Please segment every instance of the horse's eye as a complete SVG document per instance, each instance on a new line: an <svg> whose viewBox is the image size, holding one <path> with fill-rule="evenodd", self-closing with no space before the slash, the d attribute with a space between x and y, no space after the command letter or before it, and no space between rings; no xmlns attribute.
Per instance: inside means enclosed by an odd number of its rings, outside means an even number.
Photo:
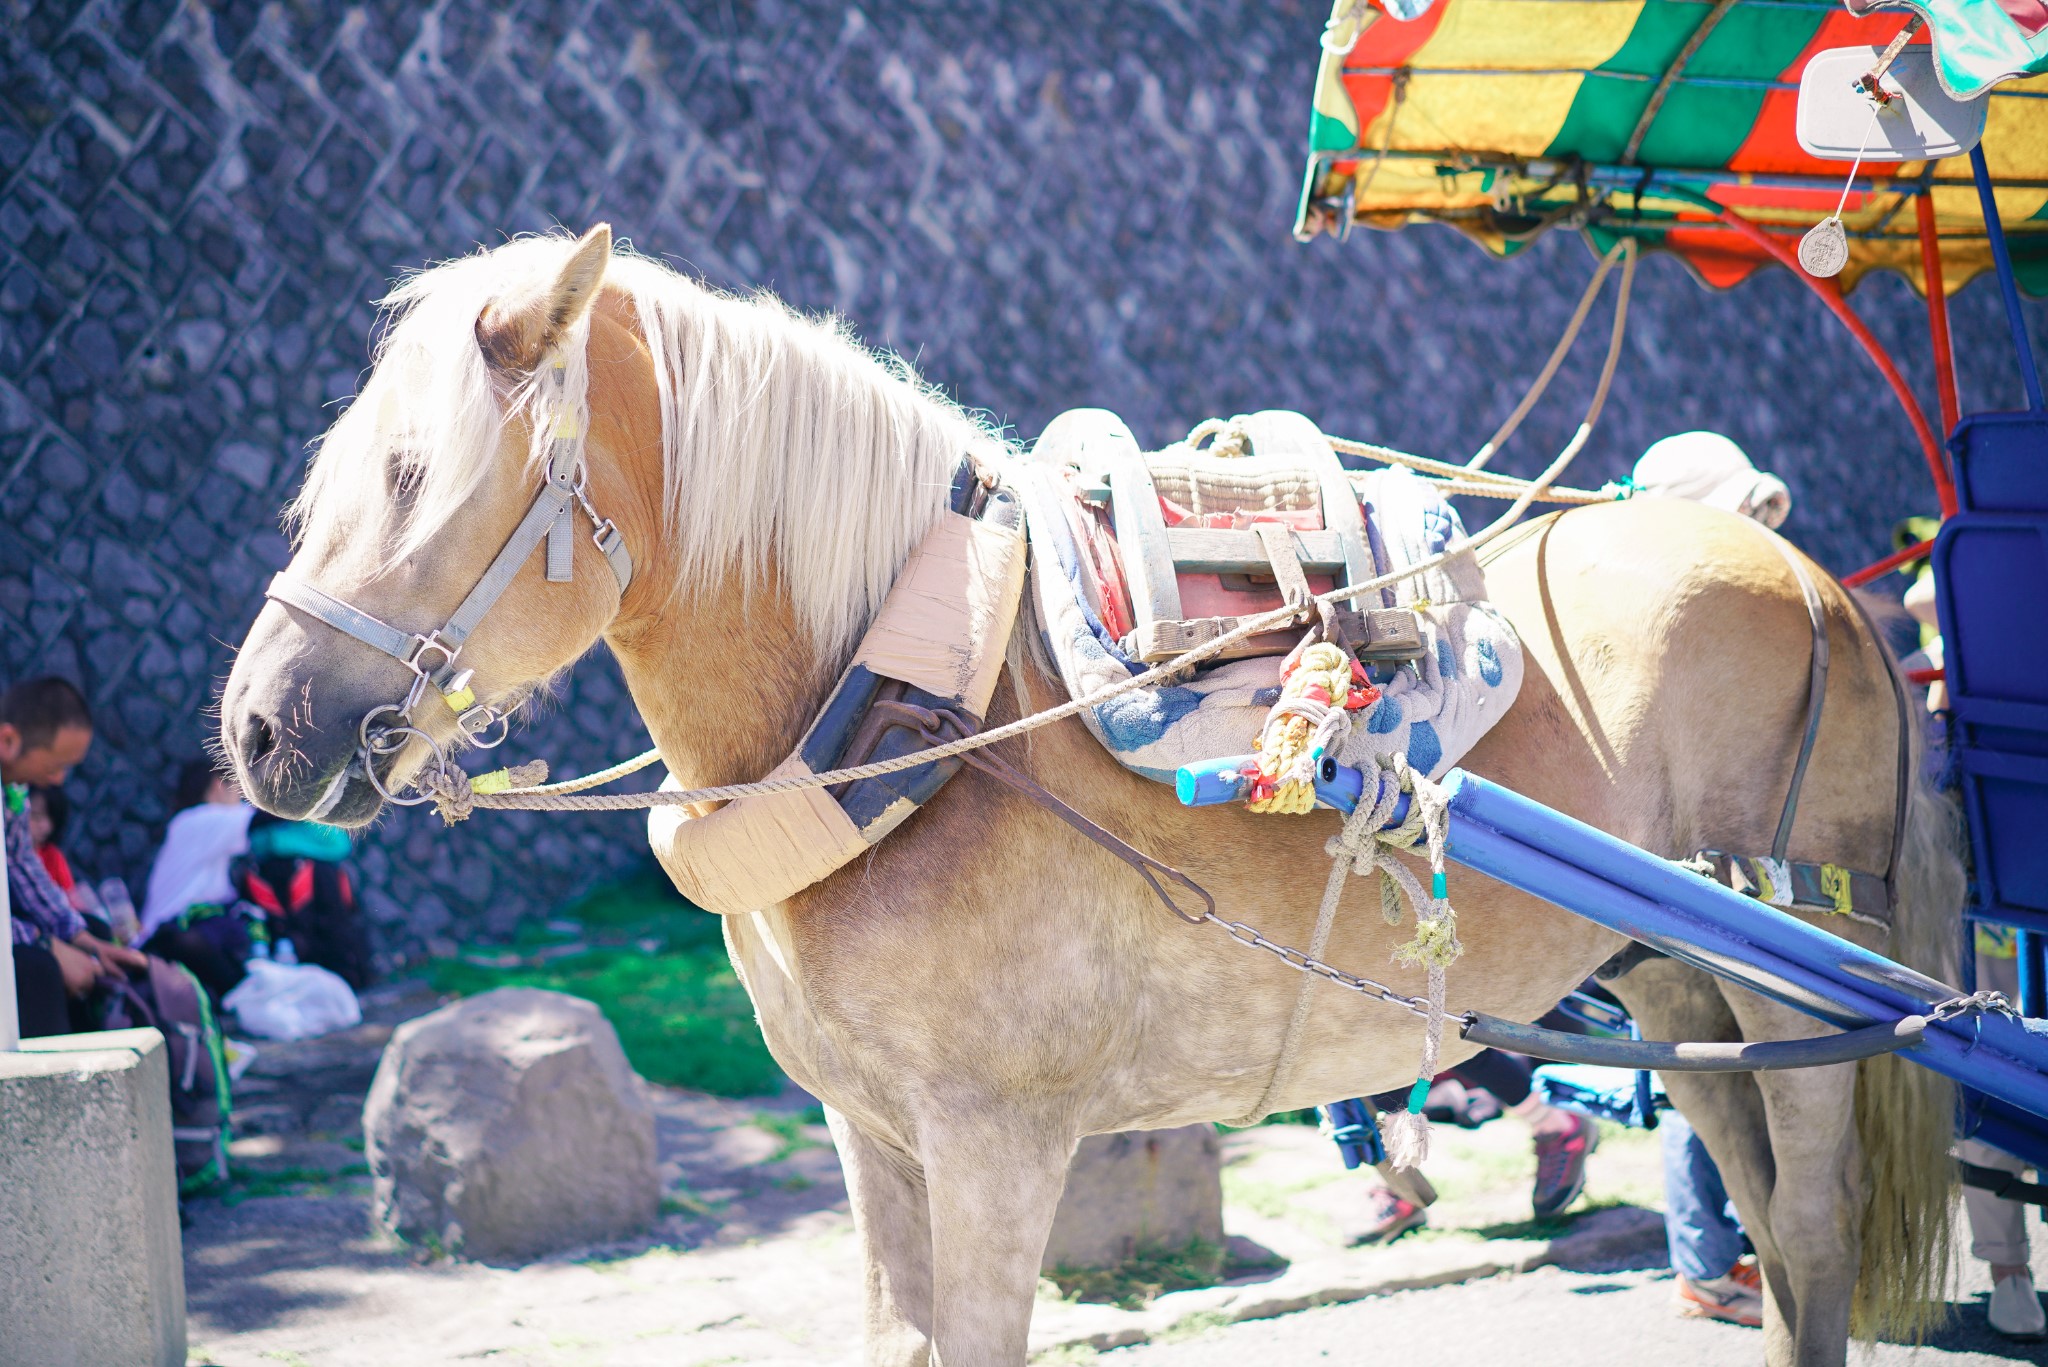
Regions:
<svg viewBox="0 0 2048 1367"><path fill-rule="evenodd" d="M417 495L423 480L423 472L419 466L401 457L395 457L392 462L390 482L396 500L402 504L409 504Z"/></svg>

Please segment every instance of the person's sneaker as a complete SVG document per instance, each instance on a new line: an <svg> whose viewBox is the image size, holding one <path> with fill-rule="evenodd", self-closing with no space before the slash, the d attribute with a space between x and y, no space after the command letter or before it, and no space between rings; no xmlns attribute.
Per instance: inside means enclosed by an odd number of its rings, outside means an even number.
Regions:
<svg viewBox="0 0 2048 1367"><path fill-rule="evenodd" d="M1538 1219L1551 1217L1561 1212L1580 1196L1585 1186L1587 1157L1597 1148L1598 1134L1596 1123L1572 1112L1562 1112L1572 1121L1573 1129L1554 1133L1538 1133L1535 1139L1537 1170L1532 1196L1533 1212Z"/></svg>
<svg viewBox="0 0 2048 1367"><path fill-rule="evenodd" d="M1750 1327L1761 1327L1763 1306L1760 1274L1753 1258L1744 1257L1727 1274L1715 1279L1695 1279L1680 1275L1677 1279L1676 1299L1682 1316L1718 1320Z"/></svg>
<svg viewBox="0 0 2048 1367"><path fill-rule="evenodd" d="M1353 1242L1360 1245L1382 1244L1391 1242L1407 1232L1425 1226L1428 1221L1427 1210L1403 1198L1385 1186L1374 1187L1368 1197L1364 1221L1353 1233Z"/></svg>
<svg viewBox="0 0 2048 1367"><path fill-rule="evenodd" d="M2048 1336L2048 1315L2044 1310L2029 1272L2023 1272L2001 1279L1994 1288L1988 1310L1989 1326L2002 1336L2019 1341L2036 1341Z"/></svg>

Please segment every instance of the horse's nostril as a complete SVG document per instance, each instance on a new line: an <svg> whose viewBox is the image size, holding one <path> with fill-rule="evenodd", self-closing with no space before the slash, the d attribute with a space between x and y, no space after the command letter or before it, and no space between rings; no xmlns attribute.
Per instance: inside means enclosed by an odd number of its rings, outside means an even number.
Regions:
<svg viewBox="0 0 2048 1367"><path fill-rule="evenodd" d="M243 760L246 765L253 766L259 763L277 748L278 738L276 730L267 718L251 715L245 723L242 739Z"/></svg>

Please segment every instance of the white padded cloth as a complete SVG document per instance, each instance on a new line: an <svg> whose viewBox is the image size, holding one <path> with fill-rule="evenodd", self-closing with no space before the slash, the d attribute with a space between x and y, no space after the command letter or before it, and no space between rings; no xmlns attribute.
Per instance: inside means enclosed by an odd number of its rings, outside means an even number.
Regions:
<svg viewBox="0 0 2048 1367"><path fill-rule="evenodd" d="M1402 753L1414 768L1435 779L1457 763L1514 702L1523 675L1522 647L1509 622L1485 600L1484 576L1475 556L1468 553L1392 587L1386 600L1357 606L1427 606L1420 612L1425 655L1382 686L1382 700L1359 715L1339 759L1360 767ZM1192 682L1151 687L1119 696L1081 714L1099 741L1126 767L1156 781L1171 783L1180 765L1248 753L1280 688L1280 656L1233 661L1198 670ZM1021 464L1005 472L1025 504L1031 547L1031 597L1042 639L1071 696L1080 697L1146 668L1124 656L1088 603L1085 573L1060 507L1066 473L1047 465ZM1372 475L1362 501L1392 568L1418 563L1465 534L1456 513L1435 489L1400 467Z"/></svg>

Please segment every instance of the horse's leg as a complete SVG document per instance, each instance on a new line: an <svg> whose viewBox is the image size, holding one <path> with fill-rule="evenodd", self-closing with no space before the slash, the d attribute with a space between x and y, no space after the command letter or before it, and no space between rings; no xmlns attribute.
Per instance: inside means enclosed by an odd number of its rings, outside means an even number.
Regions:
<svg viewBox="0 0 2048 1367"><path fill-rule="evenodd" d="M839 1154L862 1252L865 1284L866 1358L871 1367L928 1367L932 1320L932 1243L927 1188L915 1162L866 1136L837 1111L827 1110L827 1119Z"/></svg>
<svg viewBox="0 0 2048 1367"><path fill-rule="evenodd" d="M950 1114L927 1125L922 1141L932 1229L935 1362L940 1367L1022 1367L1044 1249L1064 1186L1075 1142L1071 1136L1014 1111L1002 1113L992 1110Z"/></svg>
<svg viewBox="0 0 2048 1367"><path fill-rule="evenodd" d="M1846 1361L1852 1303L1861 1259L1862 1157L1856 1119L1857 1066L1853 1064L1750 1075L1761 1096L1775 1173L1766 1214L1772 1256L1764 1256L1765 1241L1756 1239L1767 1300L1782 1312L1766 1316L1766 1358L1773 1366L1833 1367ZM1747 1039L1797 1039L1827 1033L1829 1026L1730 984L1722 988Z"/></svg>

